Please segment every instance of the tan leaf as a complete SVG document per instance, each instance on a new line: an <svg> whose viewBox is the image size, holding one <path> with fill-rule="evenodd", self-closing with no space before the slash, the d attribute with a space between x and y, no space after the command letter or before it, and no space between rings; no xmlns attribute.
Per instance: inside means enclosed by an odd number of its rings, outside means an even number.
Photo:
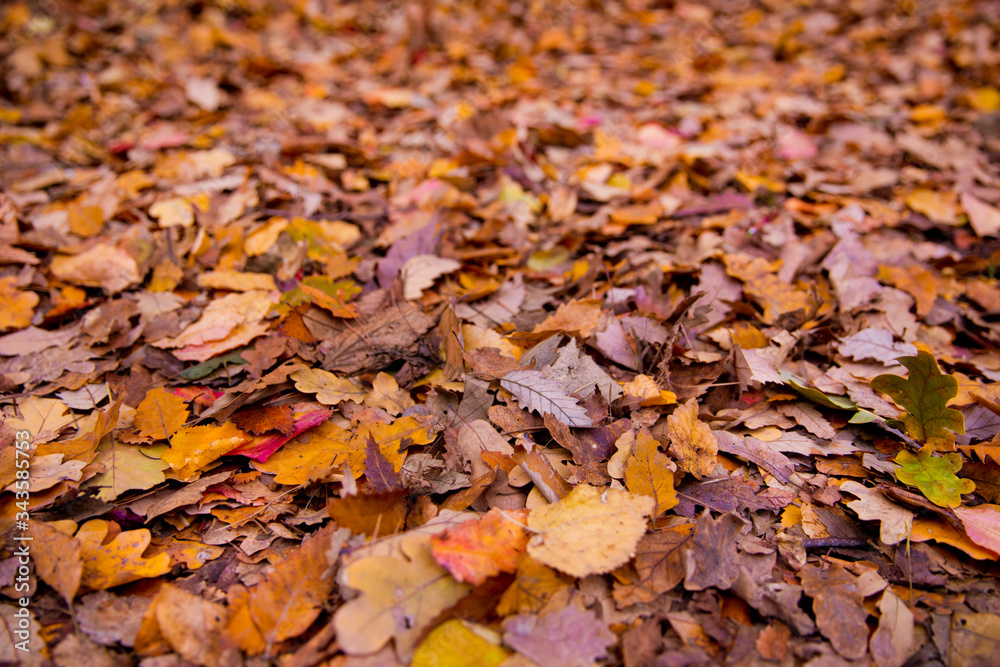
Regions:
<svg viewBox="0 0 1000 667"><path fill-rule="evenodd" d="M529 540L528 551L531 556L542 563L576 577L605 573L623 564L633 557L636 545L646 530L646 517L654 510L655 502L652 498L614 489L600 489L587 485L579 485L557 503L535 509L528 518L528 526L534 534Z"/></svg>
<svg viewBox="0 0 1000 667"><path fill-rule="evenodd" d="M654 506L651 515L652 519L679 503L674 487L674 471L676 467L668 457L658 450L659 444L644 426L635 436L635 442L627 459L624 477L627 489L634 494L648 496L654 500Z"/></svg>
<svg viewBox="0 0 1000 667"><path fill-rule="evenodd" d="M715 468L717 461L718 443L709 426L698 419L698 405L696 399L692 398L680 406L667 418L668 432L671 444L670 451L677 459L682 469L699 479L710 474Z"/></svg>

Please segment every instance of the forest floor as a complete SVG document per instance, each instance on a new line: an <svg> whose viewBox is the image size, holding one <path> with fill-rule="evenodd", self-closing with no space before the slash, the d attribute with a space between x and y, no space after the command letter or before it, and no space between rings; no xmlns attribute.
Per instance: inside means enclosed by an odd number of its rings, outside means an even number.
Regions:
<svg viewBox="0 0 1000 667"><path fill-rule="evenodd" d="M32 665L365 667L420 666L957 665L1000 665L1000 283L1000 2L828 0L336 2L332 0L25 0L0 7L0 591L0 662Z"/></svg>

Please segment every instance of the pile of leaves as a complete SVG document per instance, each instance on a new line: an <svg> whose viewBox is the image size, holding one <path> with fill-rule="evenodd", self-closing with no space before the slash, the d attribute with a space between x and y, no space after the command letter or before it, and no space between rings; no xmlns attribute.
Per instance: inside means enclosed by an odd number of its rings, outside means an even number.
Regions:
<svg viewBox="0 0 1000 667"><path fill-rule="evenodd" d="M1000 664L1000 356L998 352L1000 196L1000 10L991 2L652 2L438 2L20 0L0 9L0 390L0 530L6 537L0 557L0 659L27 665L470 665L933 664ZM20 433L30 434L30 494L16 491ZM12 538L31 536L29 591L15 586L20 564ZM15 613L29 597L30 653L17 649Z"/></svg>

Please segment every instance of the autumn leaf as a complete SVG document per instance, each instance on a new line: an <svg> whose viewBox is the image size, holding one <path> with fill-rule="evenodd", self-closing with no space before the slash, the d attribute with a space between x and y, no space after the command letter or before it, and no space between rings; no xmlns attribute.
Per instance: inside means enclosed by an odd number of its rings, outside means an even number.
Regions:
<svg viewBox="0 0 1000 667"><path fill-rule="evenodd" d="M431 538L431 547L435 560L452 574L457 581L480 585L489 577L504 572L513 572L517 564L517 557L524 552L528 538L524 531L523 524L528 515L527 511L509 512L493 509L480 519L472 520Z"/></svg>
<svg viewBox="0 0 1000 667"><path fill-rule="evenodd" d="M360 405L367 394L363 389L346 378L342 378L322 369L303 369L293 373L289 376L295 383L297 389L305 393L316 394L316 400L325 405L336 405L343 401L352 400Z"/></svg>
<svg viewBox="0 0 1000 667"><path fill-rule="evenodd" d="M674 487L674 471L676 467L668 457L659 451L659 444L646 428L642 428L634 436L634 441L627 460L624 477L626 486L631 493L647 496L655 500L650 517L654 519L659 515L675 506L679 502Z"/></svg>
<svg viewBox="0 0 1000 667"><path fill-rule="evenodd" d="M957 395L957 382L953 377L941 374L935 359L927 352L921 352L916 356L899 357L897 361L910 371L906 379L886 373L871 380L871 388L889 396L905 410L900 416L909 435L916 441L930 445L935 450L954 450L955 434L965 432L963 413L947 407L947 401Z"/></svg>
<svg viewBox="0 0 1000 667"><path fill-rule="evenodd" d="M375 652L393 637L396 641L396 650L405 660L412 654L417 639L437 615L454 604L471 589L468 585L456 581L435 561L431 548L431 535L448 527L448 516L437 522L425 524L424 530L408 532L358 553L343 565L338 576L340 584L358 591L358 596L339 607L334 614L333 620L342 649L351 656Z"/></svg>
<svg viewBox="0 0 1000 667"><path fill-rule="evenodd" d="M61 595L66 602L71 604L81 585L83 572L82 547L81 541L72 536L76 528L74 522L66 521L50 523L35 521L30 524L30 531L34 544L31 550L37 575Z"/></svg>
<svg viewBox="0 0 1000 667"><path fill-rule="evenodd" d="M568 426L575 427L592 427L593 422L586 412L556 381L545 378L539 371L523 370L509 372L501 380L501 386L514 395L522 406L541 415L549 413Z"/></svg>
<svg viewBox="0 0 1000 667"><path fill-rule="evenodd" d="M692 398L677 408L667 419L667 427L671 443L670 450L677 460L681 468L699 479L712 473L717 463L718 443L709 426L698 419L698 405L696 400Z"/></svg>
<svg viewBox="0 0 1000 667"><path fill-rule="evenodd" d="M1000 506L985 503L972 507L955 507L954 511L961 521L969 538L979 546L998 554L997 558L1000 558Z"/></svg>
<svg viewBox="0 0 1000 667"><path fill-rule="evenodd" d="M533 534L528 543L528 553L537 560L558 570L577 577L607 572L628 561L634 554L635 547L646 528L646 518L653 510L656 502L651 498L613 489L602 490L588 485L579 485L558 503L534 509L528 519L528 527Z"/></svg>
<svg viewBox="0 0 1000 667"><path fill-rule="evenodd" d="M158 387L148 392L138 406L135 417L135 425L141 436L155 440L167 440L183 427L189 417L186 401L170 392L165 387Z"/></svg>
<svg viewBox="0 0 1000 667"><path fill-rule="evenodd" d="M518 555L515 580L503 594L496 610L501 617L519 613L531 613L539 610L559 591L571 586L569 579L555 570L537 561L526 553Z"/></svg>
<svg viewBox="0 0 1000 667"><path fill-rule="evenodd" d="M0 330L19 329L29 326L35 309L39 302L38 294L28 291L19 291L18 286L18 279L14 276L0 278L0 302L3 306L0 310Z"/></svg>
<svg viewBox="0 0 1000 667"><path fill-rule="evenodd" d="M874 520L880 522L880 539L883 543L891 545L896 544L909 537L912 529L914 513L902 506L889 500L886 496L873 489L852 480L848 480L840 484L840 490L857 496L860 500L850 501L845 504L857 513L862 520Z"/></svg>
<svg viewBox="0 0 1000 667"><path fill-rule="evenodd" d="M942 507L956 508L962 503L961 494L972 493L975 489L975 484L972 480L959 478L954 473L961 469L962 465L961 455L957 453L935 455L931 446L927 445L914 454L905 450L900 452L895 459L897 465L896 472L900 481L918 488L928 500Z"/></svg>
<svg viewBox="0 0 1000 667"><path fill-rule="evenodd" d="M363 402L365 406L383 409L391 415L397 416L415 404L408 392L400 388L395 379L387 373L379 372L372 383L373 387L372 391L364 397Z"/></svg>
<svg viewBox="0 0 1000 667"><path fill-rule="evenodd" d="M555 612L542 616L520 615L504 620L504 641L541 667L584 667L605 656L608 647L615 642L615 637L602 622L597 619L593 612L582 610L571 604Z"/></svg>
<svg viewBox="0 0 1000 667"><path fill-rule="evenodd" d="M92 519L80 527L75 536L80 545L80 556L83 566L80 585L83 589L102 590L142 579L161 576L169 572L172 566L169 556L163 554L147 559L142 555L151 544L151 532L145 528L120 532L114 539L105 542L113 523L98 519Z"/></svg>
<svg viewBox="0 0 1000 667"><path fill-rule="evenodd" d="M494 642L486 639L491 634L487 628L470 629L465 622L455 619L451 619L434 628L416 649L410 667L497 667L506 660L509 654L500 644L498 636Z"/></svg>
<svg viewBox="0 0 1000 667"><path fill-rule="evenodd" d="M191 480L198 471L240 446L252 440L251 436L241 431L232 423L227 423L221 426L206 425L183 428L175 433L171 439L170 446L161 457L177 474L180 479Z"/></svg>
<svg viewBox="0 0 1000 667"><path fill-rule="evenodd" d="M332 544L338 544L332 524L305 538L299 547L287 553L260 582L245 592L239 592L234 596L235 604L230 604L229 634L239 638L240 647L252 654L260 654L267 647L304 633L319 615L334 585L328 553ZM343 541L347 531L343 531L339 541Z"/></svg>

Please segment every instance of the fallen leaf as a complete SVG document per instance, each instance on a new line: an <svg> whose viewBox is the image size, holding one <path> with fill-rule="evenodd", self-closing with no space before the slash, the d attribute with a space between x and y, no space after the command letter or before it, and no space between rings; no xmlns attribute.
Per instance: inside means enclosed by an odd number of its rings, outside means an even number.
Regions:
<svg viewBox="0 0 1000 667"><path fill-rule="evenodd" d="M846 505L857 513L862 520L872 520L880 522L880 540L884 543L889 545L896 544L909 537L913 526L914 513L902 506L891 501L875 489L864 486L860 483L849 480L840 484L840 490L857 496L860 500L846 502Z"/></svg>
<svg viewBox="0 0 1000 667"><path fill-rule="evenodd" d="M627 562L634 554L635 547L646 528L646 516L653 511L654 499L614 489L603 490L587 485L578 485L564 498L557 503L534 509L528 519L528 526L533 535L529 540L528 553L537 560L558 570L577 577L607 572Z"/></svg>
<svg viewBox="0 0 1000 667"><path fill-rule="evenodd" d="M584 408L559 385L555 381L545 378L541 372L530 370L508 372L501 380L501 386L515 396L522 406L541 415L549 413L568 426L575 427L592 427L593 422Z"/></svg>
<svg viewBox="0 0 1000 667"><path fill-rule="evenodd" d="M918 354L917 348L909 343L895 342L892 332L885 329L871 327L841 339L838 352L855 360L874 359L886 364L893 364L899 357Z"/></svg>
<svg viewBox="0 0 1000 667"><path fill-rule="evenodd" d="M238 638L239 646L253 656L276 644L300 635L308 629L320 614L334 587L331 562L327 554L346 537L347 530L337 535L331 524L327 527L305 538L299 547L286 553L264 577L262 581L245 592L234 596L238 603L230 605L227 635Z"/></svg>
<svg viewBox="0 0 1000 667"><path fill-rule="evenodd" d="M861 603L864 597L857 587L855 577L842 567L834 563L824 563L820 565L807 564L800 572L803 587L807 595L813 598L816 623L821 633L825 636L840 655L850 660L860 659L866 654L869 634L867 623L867 612Z"/></svg>
<svg viewBox="0 0 1000 667"><path fill-rule="evenodd" d="M880 614L878 627L872 635L869 644L873 659L877 667L901 667L915 650L914 615L907 606L891 589L887 588L883 593L878 606Z"/></svg>
<svg viewBox="0 0 1000 667"><path fill-rule="evenodd" d="M696 524L693 536L685 553L685 589L698 591L711 587L716 587L722 590L730 589L740 571L740 560L737 550L737 537L745 526L745 522L733 512L727 513L714 520L706 509Z"/></svg>
<svg viewBox="0 0 1000 667"><path fill-rule="evenodd" d="M542 616L520 615L508 618L503 623L504 639L506 643L541 667L589 667L598 659L607 655L607 650L615 641L615 637L603 622L597 619L592 612L580 610L572 604L559 610Z"/></svg>
<svg viewBox="0 0 1000 667"><path fill-rule="evenodd" d="M302 392L316 394L316 400L325 405L337 405L342 402L350 400L360 405L369 393L351 381L321 369L302 369L290 374L289 378L293 380L297 389Z"/></svg>
<svg viewBox="0 0 1000 667"><path fill-rule="evenodd" d="M916 356L898 357L898 362L910 371L906 379L890 374L879 375L870 382L872 388L889 396L905 410L900 416L906 428L907 434L919 442L926 443L935 450L954 450L955 433L965 433L963 413L947 407L947 401L957 395L957 381L953 377L941 374L935 359L927 352L921 352Z"/></svg>
<svg viewBox="0 0 1000 667"><path fill-rule="evenodd" d="M425 290L433 285L436 279L461 268L462 264L453 259L423 254L409 258L400 269L400 275L403 285L403 297L408 300L419 299Z"/></svg>
<svg viewBox="0 0 1000 667"><path fill-rule="evenodd" d="M171 467L181 480L192 480L200 470L240 446L253 439L230 422L220 426L208 425L182 428L171 437L169 449L163 452L161 459Z"/></svg>
<svg viewBox="0 0 1000 667"><path fill-rule="evenodd" d="M71 522L62 522L51 524L34 520L30 525L30 536L33 541L30 552L34 560L35 571L38 577L58 592L67 603L71 605L81 585L83 571L82 548L80 541L71 535L76 526Z"/></svg>
<svg viewBox="0 0 1000 667"><path fill-rule="evenodd" d="M962 207L968 216L970 224L977 235L981 237L1000 235L1000 210L982 201L968 192L963 192L960 199Z"/></svg>
<svg viewBox="0 0 1000 667"><path fill-rule="evenodd" d="M1000 506L989 504L983 504L972 507L955 507L954 512L962 522L968 536L974 543L988 550L1000 555Z"/></svg>
<svg viewBox="0 0 1000 667"><path fill-rule="evenodd" d="M676 467L668 457L659 451L659 444L646 428L641 428L634 436L634 443L631 447L627 460L624 476L626 486L631 493L650 497L655 501L649 517L653 519L673 507L679 502L674 487L674 471Z"/></svg>
<svg viewBox="0 0 1000 667"><path fill-rule="evenodd" d="M944 507L956 508L962 503L961 494L975 491L975 483L971 480L959 478L954 473L961 469L962 465L961 455L957 453L944 454L937 456L928 444L915 454L906 450L900 452L895 458L897 478L904 483L917 487L926 498L937 505Z"/></svg>
<svg viewBox="0 0 1000 667"><path fill-rule="evenodd" d="M513 572L516 568L518 556L525 551L528 538L524 531L523 525L528 513L524 511L509 512L493 509L481 518L469 521L431 538L431 547L435 560L452 574L457 581L480 585L488 578L503 572Z"/></svg>
<svg viewBox="0 0 1000 667"><path fill-rule="evenodd" d="M167 440L182 428L189 418L189 413L186 401L170 392L165 387L158 387L149 391L137 407L135 418L135 426L141 436L155 440Z"/></svg>
<svg viewBox="0 0 1000 667"><path fill-rule="evenodd" d="M169 556L163 554L147 559L142 556L151 543L151 532L145 528L120 532L114 539L105 542L113 523L98 519L92 519L80 527L75 536L80 545L80 554L83 565L80 585L82 589L101 590L118 586L141 579L159 577L169 572L172 567Z"/></svg>
<svg viewBox="0 0 1000 667"><path fill-rule="evenodd" d="M533 613L539 611L559 591L572 586L568 579L553 569L535 560L526 553L518 555L515 580L504 593L496 609L497 613L502 617L517 614Z"/></svg>
<svg viewBox="0 0 1000 667"><path fill-rule="evenodd" d="M698 403L693 397L677 408L667 419L667 429L671 444L670 451L676 458L681 468L699 479L712 473L717 465L718 443L709 426L698 419Z"/></svg>
<svg viewBox="0 0 1000 667"><path fill-rule="evenodd" d="M394 378L387 373L379 372L373 381L373 390L362 399L365 406L384 409L388 413L395 416L400 414L415 404L408 391L401 389Z"/></svg>
<svg viewBox="0 0 1000 667"><path fill-rule="evenodd" d="M499 636L493 642L486 638L494 634L487 628L479 627L471 631L464 622L456 619L451 619L439 625L429 632L414 653L411 667L497 667L507 659L509 653L499 645Z"/></svg>
<svg viewBox="0 0 1000 667"><path fill-rule="evenodd" d="M29 291L25 292L18 289L18 279L14 276L0 278L0 303L4 304L0 312L0 330L19 329L29 326L35 309L39 302L38 294Z"/></svg>

